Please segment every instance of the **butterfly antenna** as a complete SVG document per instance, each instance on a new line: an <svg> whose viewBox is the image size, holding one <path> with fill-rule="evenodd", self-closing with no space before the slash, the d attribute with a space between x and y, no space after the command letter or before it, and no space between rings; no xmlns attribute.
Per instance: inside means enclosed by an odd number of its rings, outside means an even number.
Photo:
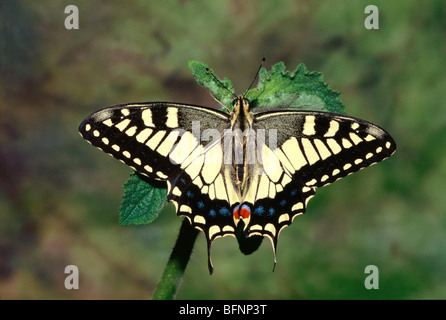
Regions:
<svg viewBox="0 0 446 320"><path fill-rule="evenodd" d="M266 59L263 57L253 80L247 90L246 90L244 95L250 90L258 77L260 69L262 68L264 63Z"/></svg>
<svg viewBox="0 0 446 320"><path fill-rule="evenodd" d="M209 68L206 68L206 70L214 79L218 84L226 90L235 98L237 98L237 96L230 90L229 90L223 82L215 76L213 72L211 72Z"/></svg>

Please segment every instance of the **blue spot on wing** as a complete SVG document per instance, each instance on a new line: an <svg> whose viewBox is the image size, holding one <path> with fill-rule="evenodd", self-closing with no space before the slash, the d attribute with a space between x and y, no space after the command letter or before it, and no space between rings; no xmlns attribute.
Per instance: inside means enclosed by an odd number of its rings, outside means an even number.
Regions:
<svg viewBox="0 0 446 320"><path fill-rule="evenodd" d="M193 198L194 196L194 195L191 191L187 191L186 195L188 196L186 197Z"/></svg>
<svg viewBox="0 0 446 320"><path fill-rule="evenodd" d="M271 207L268 212L268 215L271 216L275 214L275 209Z"/></svg>
<svg viewBox="0 0 446 320"><path fill-rule="evenodd" d="M259 206L255 208L254 213L254 214L258 215L262 215L265 211L264 207L263 206Z"/></svg>
<svg viewBox="0 0 446 320"><path fill-rule="evenodd" d="M203 209L205 206L203 202L204 201L199 201L198 200L197 205L199 209Z"/></svg>
<svg viewBox="0 0 446 320"><path fill-rule="evenodd" d="M286 200L282 200L279 204L281 205L279 206L283 206L282 207L286 205Z"/></svg>
<svg viewBox="0 0 446 320"><path fill-rule="evenodd" d="M231 214L231 213L226 207L222 207L219 211L220 214L224 216L230 216Z"/></svg>
<svg viewBox="0 0 446 320"><path fill-rule="evenodd" d="M209 211L209 214L210 216L215 217L216 215L216 211L212 209Z"/></svg>

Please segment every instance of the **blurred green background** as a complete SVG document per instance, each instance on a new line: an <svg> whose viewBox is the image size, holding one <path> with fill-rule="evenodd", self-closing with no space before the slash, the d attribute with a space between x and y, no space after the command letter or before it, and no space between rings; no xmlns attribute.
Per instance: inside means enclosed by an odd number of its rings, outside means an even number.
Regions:
<svg viewBox="0 0 446 320"><path fill-rule="evenodd" d="M215 240L212 253L215 271L210 277L207 268L205 238L200 234L177 295L177 299L446 299L446 201L444 186L446 175L446 78L445 74L446 42L446 4L445 0L343 1L149 1L1 0L0 8L0 299L147 299L152 296L175 241L182 220L169 209L154 223L144 226L119 226L118 209L130 169L87 144L77 133L78 124L90 113L104 106L135 101L170 101L217 106L207 91L196 84L187 66L189 59L205 62L221 77L229 77L241 94L249 86L262 57L266 57L266 67L283 60L291 71L302 61L310 71L320 71L330 86L340 92L347 114L363 118L382 126L395 138L399 149L392 158L320 190L310 202L307 212L281 233L277 254L278 264L273 274L270 242L266 238L257 253L247 256L241 255L234 237ZM80 290L66 290L64 268L71 263L79 267ZM75 4L79 10L79 30L68 30L64 28L65 6ZM365 8L370 3L379 8L379 31L364 28ZM366 265L376 265L379 269L379 290L367 290L364 286Z"/></svg>

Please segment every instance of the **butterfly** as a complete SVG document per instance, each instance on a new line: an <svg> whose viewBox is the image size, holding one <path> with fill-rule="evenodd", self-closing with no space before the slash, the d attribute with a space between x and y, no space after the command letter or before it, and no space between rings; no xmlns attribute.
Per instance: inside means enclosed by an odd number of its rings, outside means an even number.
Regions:
<svg viewBox="0 0 446 320"><path fill-rule="evenodd" d="M246 237L257 235L265 236L271 240L276 266L276 250L279 234L296 216L304 213L317 188L325 186L359 170L386 159L396 151L396 143L385 130L370 122L355 117L320 111L286 110L250 112L250 101L243 96L238 96L233 101L233 111L229 113L204 106L164 102L131 103L108 107L93 113L82 122L79 128L80 135L93 145L126 164L139 173L156 180L166 181L168 201L172 202L178 215L186 217L192 226L202 231L207 239L209 273L214 272L210 254L212 242L217 238L227 236L235 236L237 227L241 223Z"/></svg>

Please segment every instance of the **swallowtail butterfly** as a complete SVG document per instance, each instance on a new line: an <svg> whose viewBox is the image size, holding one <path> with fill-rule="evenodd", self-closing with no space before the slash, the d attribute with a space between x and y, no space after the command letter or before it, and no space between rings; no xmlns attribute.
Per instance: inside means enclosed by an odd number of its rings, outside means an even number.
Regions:
<svg viewBox="0 0 446 320"><path fill-rule="evenodd" d="M210 256L211 244L216 238L235 234L237 225L242 221L246 236L258 235L267 237L271 240L274 253L274 266L276 262L275 252L279 235L283 228L290 225L295 217L305 212L308 202L315 194L316 188L325 186L354 172L386 159L396 151L396 144L390 135L379 127L367 121L348 116L326 112L289 110L250 112L250 101L241 96L233 100L233 112L229 113L202 106L162 102L135 103L112 106L93 113L82 122L79 129L81 136L95 146L126 164L136 171L150 178L167 182L168 199L174 204L177 214L186 217L194 227L204 232L208 246L208 263L210 274L213 269Z"/></svg>

